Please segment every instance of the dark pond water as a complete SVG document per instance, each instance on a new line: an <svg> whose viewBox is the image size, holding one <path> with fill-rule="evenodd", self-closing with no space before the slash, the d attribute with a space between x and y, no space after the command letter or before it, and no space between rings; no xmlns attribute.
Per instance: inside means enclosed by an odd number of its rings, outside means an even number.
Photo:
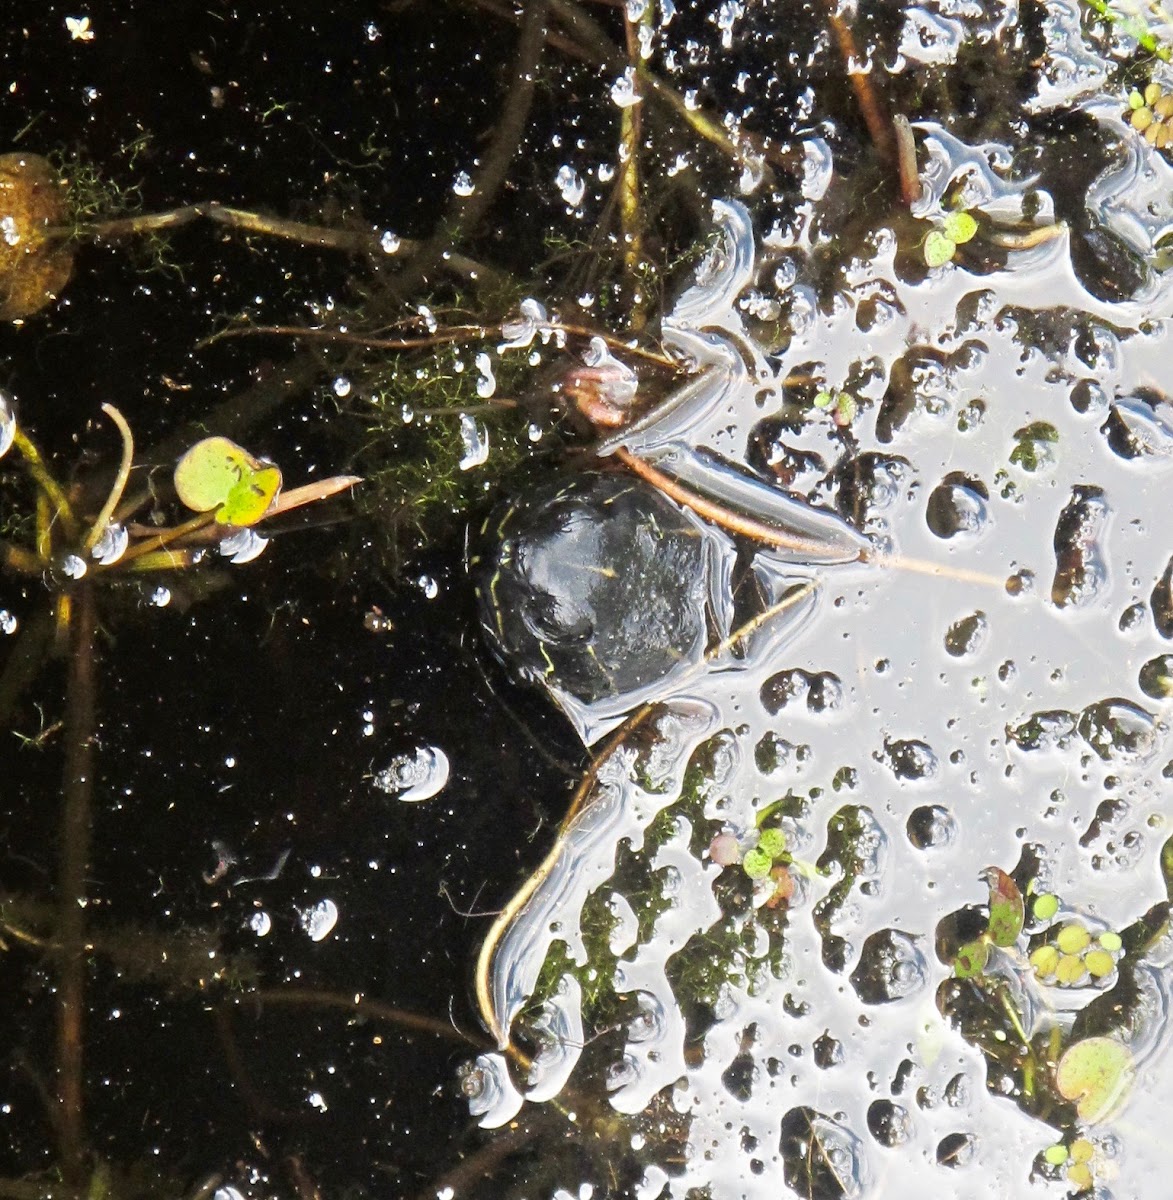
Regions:
<svg viewBox="0 0 1173 1200"><path fill-rule="evenodd" d="M1154 16L1112 21L1071 0L998 4L594 3L395 2L241 7L111 1L87 10L12 3L3 50L5 149L47 157L67 184L71 277L51 302L3 327L3 393L78 514L94 522L119 465L112 402L135 432L129 557L103 567L63 511L39 535L25 445L0 462L0 927L8 1053L0 1058L0 1196L455 1197L1159 1196L1169 1102L1169 827L1173 416L1167 403L1173 174L1163 149L1169 30ZM184 519L169 482L178 455L212 433L280 464L287 487L353 472L364 485L260 524L271 539L251 563L216 550L183 570L127 570L154 530ZM601 444L570 399L595 416L634 385L649 415ZM100 222L201 205L165 242ZM686 489L691 508L630 474L631 455ZM787 533L787 547L752 537L759 524Z"/></svg>

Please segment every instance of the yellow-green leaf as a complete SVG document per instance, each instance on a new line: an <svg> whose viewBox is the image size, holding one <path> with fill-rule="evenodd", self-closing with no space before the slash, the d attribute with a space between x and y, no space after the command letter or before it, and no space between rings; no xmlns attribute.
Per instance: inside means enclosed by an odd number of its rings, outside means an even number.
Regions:
<svg viewBox="0 0 1173 1200"><path fill-rule="evenodd" d="M183 455L175 469L174 482L180 501L195 512L213 512L217 523L241 527L253 525L266 514L280 490L282 474L276 466L260 461L226 437L211 437L196 443Z"/></svg>
<svg viewBox="0 0 1173 1200"><path fill-rule="evenodd" d="M956 243L940 230L933 230L927 235L924 245L924 256L928 267L936 267L941 266L951 261L956 249Z"/></svg>
<svg viewBox="0 0 1173 1200"><path fill-rule="evenodd" d="M1091 1123L1104 1119L1118 1103L1132 1080L1134 1073L1133 1057L1129 1049L1122 1043L1112 1037L1098 1036L1085 1039L1069 1047L1056 1066L1055 1087L1065 1099L1075 1102L1079 1116L1083 1121Z"/></svg>
<svg viewBox="0 0 1173 1200"><path fill-rule="evenodd" d="M946 238L959 245L969 241L975 236L978 228L976 220L966 211L949 212L944 219L944 233Z"/></svg>
<svg viewBox="0 0 1173 1200"><path fill-rule="evenodd" d="M979 939L962 945L959 949L953 965L956 977L961 979L972 978L980 975L984 969L988 959L989 951L989 946L986 941Z"/></svg>

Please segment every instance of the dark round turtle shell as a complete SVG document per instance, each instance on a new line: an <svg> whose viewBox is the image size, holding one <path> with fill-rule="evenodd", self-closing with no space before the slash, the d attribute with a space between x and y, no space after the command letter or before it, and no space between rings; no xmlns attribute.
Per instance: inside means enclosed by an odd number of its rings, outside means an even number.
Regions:
<svg viewBox="0 0 1173 1200"><path fill-rule="evenodd" d="M480 562L478 585L482 624L495 654L520 674L590 703L613 696L637 692L664 678L682 663L698 661L706 639L706 540L695 520L650 486L622 474L587 474L548 484L489 518L484 532L497 541Z"/></svg>

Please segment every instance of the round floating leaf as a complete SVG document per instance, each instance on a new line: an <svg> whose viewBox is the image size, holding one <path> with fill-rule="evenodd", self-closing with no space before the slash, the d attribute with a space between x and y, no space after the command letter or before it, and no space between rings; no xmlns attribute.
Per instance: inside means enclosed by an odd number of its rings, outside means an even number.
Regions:
<svg viewBox="0 0 1173 1200"><path fill-rule="evenodd" d="M951 212L945 216L945 236L951 241L960 246L962 242L968 242L978 230L978 223L966 212Z"/></svg>
<svg viewBox="0 0 1173 1200"><path fill-rule="evenodd" d="M1105 950L1109 952L1114 953L1122 949L1122 940L1119 934L1114 931L1105 931L1099 935L1098 940L1100 946Z"/></svg>
<svg viewBox="0 0 1173 1200"><path fill-rule="evenodd" d="M265 515L280 490L282 473L275 465L264 463L227 438L211 437L198 442L183 455L175 469L174 484L180 501L195 512L214 512L217 523L242 527L253 525Z"/></svg>
<svg viewBox="0 0 1173 1200"><path fill-rule="evenodd" d="M984 969L988 958L989 946L985 940L977 940L961 946L954 961L954 972L957 977L963 979L970 978L980 975Z"/></svg>
<svg viewBox="0 0 1173 1200"><path fill-rule="evenodd" d="M1030 956L1029 961L1038 976L1044 980L1053 976L1060 961L1060 953L1055 946L1048 944L1038 947Z"/></svg>
<svg viewBox="0 0 1173 1200"><path fill-rule="evenodd" d="M1072 1160L1076 1162L1090 1162L1093 1157L1095 1148L1093 1144L1086 1138L1077 1138L1071 1144L1070 1151Z"/></svg>
<svg viewBox="0 0 1173 1200"><path fill-rule="evenodd" d="M989 886L989 934L994 943L1002 948L1014 945L1024 925L1024 905L1021 892L1011 877L999 868L991 867L982 874Z"/></svg>
<svg viewBox="0 0 1173 1200"><path fill-rule="evenodd" d="M1104 1119L1119 1101L1135 1075L1132 1054L1125 1045L1111 1037L1099 1036L1085 1039L1069 1047L1057 1063L1055 1081L1057 1090L1066 1100L1075 1101L1079 1117L1088 1124Z"/></svg>
<svg viewBox="0 0 1173 1200"><path fill-rule="evenodd" d="M759 840L759 849L770 856L772 860L778 858L785 852L786 842L785 836L781 829L771 828L762 831Z"/></svg>
<svg viewBox="0 0 1173 1200"><path fill-rule="evenodd" d="M1076 1188L1080 1192L1089 1192L1094 1184L1094 1177L1088 1164L1076 1162L1071 1164L1067 1169L1067 1179L1069 1184Z"/></svg>
<svg viewBox="0 0 1173 1200"><path fill-rule="evenodd" d="M759 847L755 847L746 854L742 864L744 872L752 879L763 879L770 874L773 863L772 857Z"/></svg>
<svg viewBox="0 0 1173 1200"><path fill-rule="evenodd" d="M924 244L924 256L928 267L936 267L944 265L952 260L956 249L956 243L940 230L933 230L928 235Z"/></svg>
<svg viewBox="0 0 1173 1200"><path fill-rule="evenodd" d="M1055 976L1058 983L1067 986L1072 986L1082 981L1087 972L1083 960L1076 955L1061 955L1055 967Z"/></svg>
<svg viewBox="0 0 1173 1200"><path fill-rule="evenodd" d="M1056 895L1049 893L1045 893L1038 896L1033 902L1033 914L1037 921L1044 922L1050 921L1059 910L1059 901Z"/></svg>
<svg viewBox="0 0 1173 1200"><path fill-rule="evenodd" d="M1084 964L1091 976L1097 979L1106 978L1115 968L1115 958L1105 950L1096 949L1088 952L1084 957Z"/></svg>
<svg viewBox="0 0 1173 1200"><path fill-rule="evenodd" d="M48 231L68 224L71 218L66 185L49 161L37 155L21 153L0 154L0 195L3 199L3 235L0 239L0 321L7 322L36 313L52 302L69 281L72 270L75 242L48 235Z"/></svg>
<svg viewBox="0 0 1173 1200"><path fill-rule="evenodd" d="M1084 925L1073 922L1063 926L1056 935L1055 942L1061 952L1071 955L1080 954L1090 943L1091 939L1090 934Z"/></svg>
<svg viewBox="0 0 1173 1200"><path fill-rule="evenodd" d="M1066 1146L1061 1143L1056 1143L1046 1148L1043 1154L1045 1161L1049 1164L1055 1166L1060 1166L1067 1162L1068 1156L1068 1150Z"/></svg>

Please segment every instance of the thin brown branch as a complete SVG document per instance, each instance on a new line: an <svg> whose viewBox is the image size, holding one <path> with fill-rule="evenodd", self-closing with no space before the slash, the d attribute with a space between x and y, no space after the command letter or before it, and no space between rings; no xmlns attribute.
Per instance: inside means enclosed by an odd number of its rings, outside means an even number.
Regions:
<svg viewBox="0 0 1173 1200"><path fill-rule="evenodd" d="M647 301L641 277L645 269L644 248L644 221L641 191L642 106L642 84L637 82L640 63L639 25L624 11L624 24L627 61L640 101L622 108L620 116L620 134L619 167L617 183L623 252L623 266L631 296L630 301L629 324L635 332L641 331L647 324ZM650 4L643 15L650 17L652 10Z"/></svg>
<svg viewBox="0 0 1173 1200"><path fill-rule="evenodd" d="M911 125L906 115L897 113L893 118L893 127L902 199L909 208L920 200L922 190L917 164L916 145Z"/></svg>
<svg viewBox="0 0 1173 1200"><path fill-rule="evenodd" d="M360 993L346 993L323 989L290 987L286 988L264 988L253 990L243 997L238 1007L253 1002L260 1006L301 1007L338 1010L354 1016L360 1016L387 1023L407 1032L424 1033L479 1050L488 1048L483 1040L449 1023L428 1015L406 1010L382 1001L367 998Z"/></svg>
<svg viewBox="0 0 1173 1200"><path fill-rule="evenodd" d="M733 511L705 497L680 483L648 462L620 446L615 449L614 454L634 473L678 503L691 509L707 520L731 532L765 544L792 551L809 554L818 560L826 554L826 546L813 540Z"/></svg>
<svg viewBox="0 0 1173 1200"><path fill-rule="evenodd" d="M823 0L828 21L837 43L845 71L849 79L871 140L882 161L891 167L897 166L896 143L892 122L886 111L882 101L872 83L870 74L859 69L860 57L851 28L837 10L838 0Z"/></svg>

